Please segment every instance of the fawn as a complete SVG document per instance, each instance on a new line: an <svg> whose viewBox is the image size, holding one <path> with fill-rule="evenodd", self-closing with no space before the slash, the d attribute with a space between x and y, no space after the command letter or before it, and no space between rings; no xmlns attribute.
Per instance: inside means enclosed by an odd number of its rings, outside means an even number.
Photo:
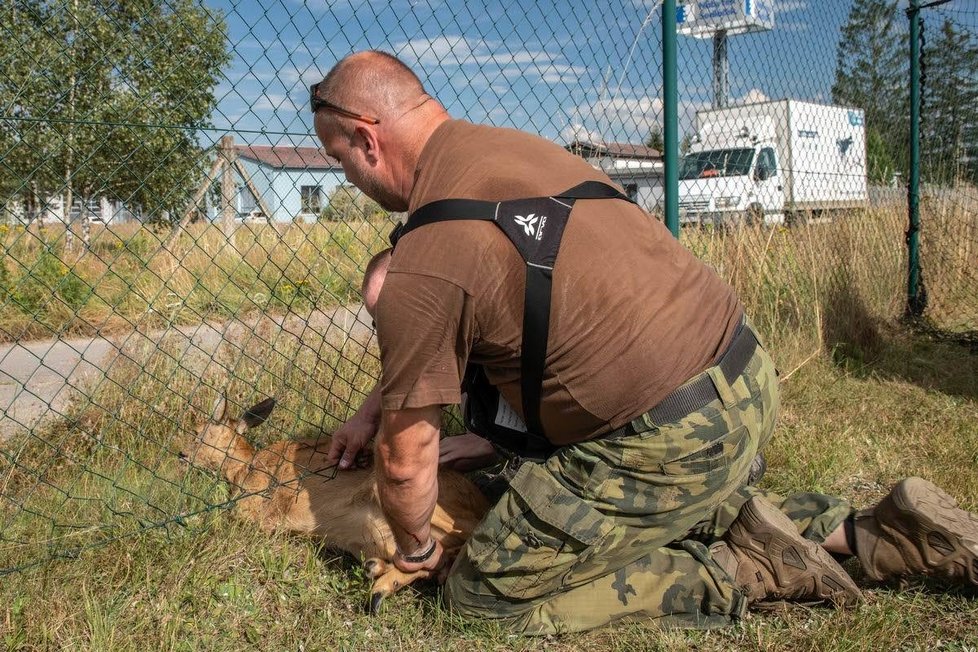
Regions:
<svg viewBox="0 0 978 652"><path fill-rule="evenodd" d="M381 509L373 469L338 471L327 460L330 439L328 435L311 439L278 441L258 451L244 438L245 432L265 422L275 405L275 399L269 398L250 408L238 419L229 418L227 400L221 396L215 403L211 419L197 428L196 434L180 454L181 459L199 467L219 471L233 487L237 499L233 512L237 517L254 522L267 531L277 530L323 537L328 545L365 560L364 567L372 581L370 611L376 613L385 597L416 580L429 577L429 571L405 573L394 567L395 541ZM447 555L454 557L488 509L487 500L473 483L458 472L442 469L438 473L439 494L432 520L432 536L440 541Z"/></svg>

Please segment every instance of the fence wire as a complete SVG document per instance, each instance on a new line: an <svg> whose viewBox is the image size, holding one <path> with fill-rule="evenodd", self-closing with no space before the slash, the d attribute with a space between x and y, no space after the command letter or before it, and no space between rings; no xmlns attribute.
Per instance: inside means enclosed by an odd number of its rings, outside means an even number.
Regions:
<svg viewBox="0 0 978 652"><path fill-rule="evenodd" d="M933 328L978 343L978 266L978 105L978 8L972 3L922 3L920 49L922 96L920 119L921 229L921 274L925 299L924 316Z"/></svg>
<svg viewBox="0 0 978 652"><path fill-rule="evenodd" d="M414 69L454 117L541 134L604 170L656 218L662 217L662 3L647 1L331 2L179 0L10 0L0 12L0 350L0 574L20 569L155 527L193 526L195 514L227 506L237 500L222 478L181 463L179 456L222 394L238 413L269 395L280 401L267 426L253 434L257 446L301 434L328 433L355 411L380 374L376 346L357 291L364 266L398 220L346 182L341 167L321 151L312 132L307 90L343 55L369 47L395 53ZM827 346L872 345L869 323L901 316L906 298L908 43L905 6L889 0L773 0L744 3L701 0L680 5L679 26L680 238L737 288L785 369ZM963 0L926 9L922 262L930 300L927 317L940 327L964 333L978 328L976 152L976 10Z"/></svg>

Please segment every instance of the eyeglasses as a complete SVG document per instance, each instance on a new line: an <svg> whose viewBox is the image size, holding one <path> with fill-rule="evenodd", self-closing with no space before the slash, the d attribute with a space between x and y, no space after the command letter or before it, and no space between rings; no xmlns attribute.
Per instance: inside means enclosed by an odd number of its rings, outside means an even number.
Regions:
<svg viewBox="0 0 978 652"><path fill-rule="evenodd" d="M336 114L373 125L380 124L380 120L377 118L357 113L341 107L318 97L317 91L321 82L310 85L310 105L313 115L320 109L325 109Z"/></svg>

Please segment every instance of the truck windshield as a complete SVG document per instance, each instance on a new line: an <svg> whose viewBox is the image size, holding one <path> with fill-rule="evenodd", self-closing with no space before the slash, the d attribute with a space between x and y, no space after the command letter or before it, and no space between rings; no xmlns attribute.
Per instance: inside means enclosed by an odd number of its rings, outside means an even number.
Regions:
<svg viewBox="0 0 978 652"><path fill-rule="evenodd" d="M754 150L750 148L739 148L737 149L711 150L687 154L682 160L679 172L679 179L684 180L715 177L742 176L748 174L752 163Z"/></svg>

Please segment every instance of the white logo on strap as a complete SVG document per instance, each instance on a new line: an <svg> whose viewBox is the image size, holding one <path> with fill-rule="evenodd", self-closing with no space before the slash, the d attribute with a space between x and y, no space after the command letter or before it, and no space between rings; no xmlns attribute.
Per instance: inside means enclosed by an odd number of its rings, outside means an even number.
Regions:
<svg viewBox="0 0 978 652"><path fill-rule="evenodd" d="M529 236L535 236L535 229L538 218L532 213L526 216L515 215L514 219L517 224L523 227L525 234Z"/></svg>

